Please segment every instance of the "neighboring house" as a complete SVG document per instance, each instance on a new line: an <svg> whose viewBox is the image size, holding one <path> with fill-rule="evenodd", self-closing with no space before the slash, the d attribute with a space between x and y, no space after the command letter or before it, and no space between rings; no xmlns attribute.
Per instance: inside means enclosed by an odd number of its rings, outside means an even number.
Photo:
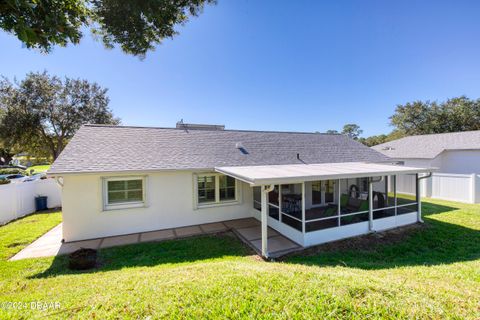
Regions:
<svg viewBox="0 0 480 320"><path fill-rule="evenodd" d="M426 180L422 195L430 197L476 203L480 203L480 187L479 183L480 167L480 131L468 131L462 132L411 136L388 142L372 147L374 149L393 159L402 163L407 166L434 167L438 169L430 180ZM406 182L405 189L409 188Z"/></svg>
<svg viewBox="0 0 480 320"><path fill-rule="evenodd" d="M251 217L262 221L262 254L268 257L267 225L304 247L421 221L419 197L403 197L395 192L396 177L407 174L417 175L430 170L389 164L390 158L343 135L333 134L227 130L221 126L177 124L177 128L154 128L119 126L87 125L81 128L52 166L49 173L63 185L63 237L66 242Z"/></svg>

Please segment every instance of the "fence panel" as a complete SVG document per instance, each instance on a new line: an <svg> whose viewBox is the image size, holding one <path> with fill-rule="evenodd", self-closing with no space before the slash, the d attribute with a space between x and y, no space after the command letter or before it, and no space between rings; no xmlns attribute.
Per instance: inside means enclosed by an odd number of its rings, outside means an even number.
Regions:
<svg viewBox="0 0 480 320"><path fill-rule="evenodd" d="M436 173L432 175L432 198L435 198L448 200L464 202L471 202L471 193L473 192L472 187L471 175L459 174L452 174Z"/></svg>
<svg viewBox="0 0 480 320"><path fill-rule="evenodd" d="M414 195L416 192L416 176L414 175L397 175L396 179L397 187L397 193L408 194Z"/></svg>
<svg viewBox="0 0 480 320"><path fill-rule="evenodd" d="M29 182L17 182L4 185L0 185L0 225L4 224L10 221L26 215L35 212L35 197L40 196L48 196L47 207L50 208L61 207L61 188L54 179L45 179Z"/></svg>

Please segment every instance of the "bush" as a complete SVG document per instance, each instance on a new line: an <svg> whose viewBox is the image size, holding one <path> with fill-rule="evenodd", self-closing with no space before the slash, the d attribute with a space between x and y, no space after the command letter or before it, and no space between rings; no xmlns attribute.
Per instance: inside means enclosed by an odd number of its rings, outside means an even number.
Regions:
<svg viewBox="0 0 480 320"><path fill-rule="evenodd" d="M11 181L7 179L0 179L0 185L9 184Z"/></svg>
<svg viewBox="0 0 480 320"><path fill-rule="evenodd" d="M27 174L24 170L17 168L0 168L0 175L11 174L20 174L27 175Z"/></svg>
<svg viewBox="0 0 480 320"><path fill-rule="evenodd" d="M74 252L69 255L69 268L73 270L85 270L93 268L96 266L97 255L97 251L93 249L86 248L82 248Z"/></svg>

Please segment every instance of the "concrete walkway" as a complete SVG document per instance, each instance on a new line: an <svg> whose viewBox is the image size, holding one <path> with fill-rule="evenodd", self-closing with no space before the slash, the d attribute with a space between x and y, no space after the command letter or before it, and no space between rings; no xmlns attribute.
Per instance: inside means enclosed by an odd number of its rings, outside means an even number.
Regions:
<svg viewBox="0 0 480 320"><path fill-rule="evenodd" d="M261 253L261 227L260 222L253 218L247 218L214 223L204 224L191 226L117 236L81 241L62 243L62 224L60 224L40 237L10 259L11 260L19 260L29 258L33 258L54 256L71 253L81 248L86 248L99 249L117 246L146 242L161 241L222 232L231 231L236 234L239 238L258 253ZM272 258L278 257L287 253L301 249L299 245L286 238L274 230L269 227L268 236L268 241L269 253Z"/></svg>

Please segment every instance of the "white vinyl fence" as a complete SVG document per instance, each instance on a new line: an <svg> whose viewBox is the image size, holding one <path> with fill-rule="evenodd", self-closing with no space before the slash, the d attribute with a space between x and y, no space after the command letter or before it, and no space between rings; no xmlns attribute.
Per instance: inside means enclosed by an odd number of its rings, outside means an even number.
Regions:
<svg viewBox="0 0 480 320"><path fill-rule="evenodd" d="M61 207L61 188L54 179L44 179L30 182L17 182L4 185L0 185L0 225L4 224L10 221L26 215L35 212L35 196L47 196L47 207L50 208Z"/></svg>
<svg viewBox="0 0 480 320"><path fill-rule="evenodd" d="M421 196L468 203L480 203L480 175L476 174L458 174L434 173L431 178L423 179L421 182ZM409 194L414 194L415 190L415 175L404 175L402 176L397 176L397 192Z"/></svg>

